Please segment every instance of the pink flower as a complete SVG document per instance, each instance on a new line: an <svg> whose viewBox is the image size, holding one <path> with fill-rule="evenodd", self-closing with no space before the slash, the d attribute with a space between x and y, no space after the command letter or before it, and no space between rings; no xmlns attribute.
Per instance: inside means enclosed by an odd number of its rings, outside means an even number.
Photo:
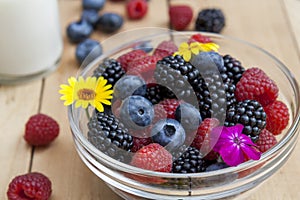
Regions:
<svg viewBox="0 0 300 200"><path fill-rule="evenodd" d="M224 162L230 166L236 166L246 161L251 159L255 160L259 160L262 153L258 151L257 147L248 136L241 133L244 127L240 124L235 125L237 126L227 127L222 126L214 128L211 133L212 139L215 143L213 150L219 153L222 158Z"/></svg>

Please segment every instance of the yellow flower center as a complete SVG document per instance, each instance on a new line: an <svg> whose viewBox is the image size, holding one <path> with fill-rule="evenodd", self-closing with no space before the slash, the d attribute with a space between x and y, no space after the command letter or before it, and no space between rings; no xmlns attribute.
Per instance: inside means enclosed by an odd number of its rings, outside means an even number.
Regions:
<svg viewBox="0 0 300 200"><path fill-rule="evenodd" d="M77 94L79 98L79 99L84 100L93 100L95 98L96 94L94 90L83 88L85 89L82 89L78 90Z"/></svg>

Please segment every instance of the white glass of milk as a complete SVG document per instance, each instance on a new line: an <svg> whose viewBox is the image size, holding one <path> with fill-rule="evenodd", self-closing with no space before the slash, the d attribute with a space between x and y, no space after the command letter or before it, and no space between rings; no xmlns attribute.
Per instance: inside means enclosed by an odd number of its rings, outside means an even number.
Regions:
<svg viewBox="0 0 300 200"><path fill-rule="evenodd" d="M55 70L58 65L63 50L63 46L60 25L57 0L0 0L0 84L5 84L16 83L28 80L45 75L49 72Z"/></svg>

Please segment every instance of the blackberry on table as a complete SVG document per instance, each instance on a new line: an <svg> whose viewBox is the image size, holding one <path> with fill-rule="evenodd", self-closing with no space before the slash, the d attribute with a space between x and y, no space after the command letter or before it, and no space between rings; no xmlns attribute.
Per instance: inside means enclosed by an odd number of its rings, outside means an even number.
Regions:
<svg viewBox="0 0 300 200"><path fill-rule="evenodd" d="M157 65L154 76L157 82L157 83L169 88L176 96L177 98L182 99L186 101L192 101L188 103L194 103L193 100L194 89L193 88L199 85L200 71L192 65L184 60L179 54L175 56L168 56L157 62Z"/></svg>
<svg viewBox="0 0 300 200"><path fill-rule="evenodd" d="M172 171L174 173L196 173L205 171L206 167L206 163L201 157L199 150L193 147L188 147L184 153L176 160L173 162Z"/></svg>
<svg viewBox="0 0 300 200"><path fill-rule="evenodd" d="M257 141L261 132L266 126L266 114L261 104L258 102L254 100L246 100L244 101L238 102L236 105L228 109L226 119L224 125L227 126L233 126L239 123L243 125L244 126L243 133L247 135L255 142Z"/></svg>
<svg viewBox="0 0 300 200"><path fill-rule="evenodd" d="M245 69L242 65L241 62L234 58L229 55L225 55L224 57L223 55L224 66L220 72L222 76L224 82L231 82L234 84L236 84L240 79L245 71Z"/></svg>
<svg viewBox="0 0 300 200"><path fill-rule="evenodd" d="M223 13L222 10L212 8L214 9L204 9L199 12L197 17L195 25L195 29L198 31L202 31L211 32L220 33L223 28L225 25L225 18Z"/></svg>
<svg viewBox="0 0 300 200"><path fill-rule="evenodd" d="M108 84L110 84L113 86L125 73L124 69L121 66L119 62L114 59L107 59L97 67L94 71L93 75L97 77L103 76L108 82Z"/></svg>
<svg viewBox="0 0 300 200"><path fill-rule="evenodd" d="M122 123L111 114L107 114L99 112L96 112L92 117L88 123L88 140L98 149L104 153L117 160L123 162L127 161L126 152L129 152L133 145L133 137L129 134L128 129L126 129Z"/></svg>

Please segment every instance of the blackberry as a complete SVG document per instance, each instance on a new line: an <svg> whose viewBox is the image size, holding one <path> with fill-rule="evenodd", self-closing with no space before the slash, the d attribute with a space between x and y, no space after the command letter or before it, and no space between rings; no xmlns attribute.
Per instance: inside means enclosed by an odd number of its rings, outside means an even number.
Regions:
<svg viewBox="0 0 300 200"><path fill-rule="evenodd" d="M162 86L158 85L149 85L151 86L147 86L146 94L143 96L147 99L153 104L156 104L163 100L164 98L162 94L162 90L161 92Z"/></svg>
<svg viewBox="0 0 300 200"><path fill-rule="evenodd" d="M198 31L202 31L211 32L220 33L223 28L225 25L225 18L223 13L222 10L212 8L214 9L204 9L199 12L197 17L195 25L195 29Z"/></svg>
<svg viewBox="0 0 300 200"><path fill-rule="evenodd" d="M184 60L179 54L175 56L168 56L157 62L156 70L155 71L154 76L157 82L157 83L169 88L176 96L177 98L182 99L190 103L195 103L197 98L193 99L194 90L193 88L199 85L199 80L200 74L199 70L189 63Z"/></svg>
<svg viewBox="0 0 300 200"><path fill-rule="evenodd" d="M225 83L224 84L220 74L215 74L209 73L211 74L203 74L204 77L200 83L198 87L198 91L196 93L199 103L200 112L202 119L214 117L221 121L225 118L227 108L231 107L236 101L234 96L235 86L230 83Z"/></svg>
<svg viewBox="0 0 300 200"><path fill-rule="evenodd" d="M103 63L102 63L94 70L93 75L97 77L103 76L106 80L107 78L108 83L114 86L115 84L125 73L124 69L121 66L119 62L114 59L105 59Z"/></svg>
<svg viewBox="0 0 300 200"><path fill-rule="evenodd" d="M129 134L127 130L122 123L111 114L107 114L99 112L96 112L92 117L88 123L88 140L99 150L113 158L122 162L126 162L128 157L128 156L125 152L129 152L133 145L133 137Z"/></svg>
<svg viewBox="0 0 300 200"><path fill-rule="evenodd" d="M255 100L246 100L244 101L238 102L236 105L228 109L226 119L224 125L227 126L233 126L239 123L240 124L244 125L243 133L247 135L251 138L253 142L257 141L261 132L266 126L266 114L261 104Z"/></svg>
<svg viewBox="0 0 300 200"><path fill-rule="evenodd" d="M223 55L224 66L220 72L225 83L226 82L231 82L236 85L236 84L240 79L245 71L245 69L242 65L240 61L237 60L229 55L225 55L224 57Z"/></svg>
<svg viewBox="0 0 300 200"><path fill-rule="evenodd" d="M184 153L175 161L173 162L172 171L174 173L196 173L205 171L206 167L206 163L201 157L199 150L193 147L188 147Z"/></svg>

